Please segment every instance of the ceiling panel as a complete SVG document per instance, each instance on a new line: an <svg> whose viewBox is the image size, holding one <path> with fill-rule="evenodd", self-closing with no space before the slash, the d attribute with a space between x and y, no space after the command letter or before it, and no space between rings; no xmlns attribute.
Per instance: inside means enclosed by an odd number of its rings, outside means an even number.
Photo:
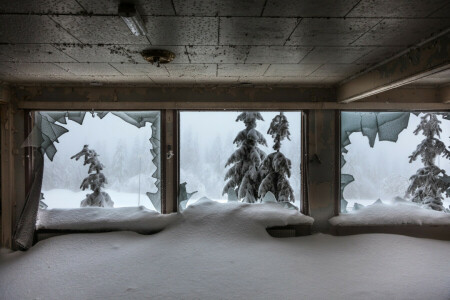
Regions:
<svg viewBox="0 0 450 300"><path fill-rule="evenodd" d="M74 74L83 76L88 75L122 75L118 71L108 64L106 63L59 63L58 66L69 72Z"/></svg>
<svg viewBox="0 0 450 300"><path fill-rule="evenodd" d="M373 45L396 46L411 46L430 36L431 34L447 28L450 24L450 19L385 19L378 24L354 43L354 45Z"/></svg>
<svg viewBox="0 0 450 300"><path fill-rule="evenodd" d="M167 69L168 73L169 71L169 76L177 77L181 77L185 76L187 77L210 76L216 76L217 64L167 64L163 66Z"/></svg>
<svg viewBox="0 0 450 300"><path fill-rule="evenodd" d="M354 62L358 63L369 63L367 64L381 62L389 58L405 49L405 48L401 47L397 47L393 46L395 47L373 47L371 51Z"/></svg>
<svg viewBox="0 0 450 300"><path fill-rule="evenodd" d="M283 45L297 24L298 20L295 18L238 18L220 18L220 45Z"/></svg>
<svg viewBox="0 0 450 300"><path fill-rule="evenodd" d="M249 50L249 46L188 46L187 49L189 57L192 63L244 63L247 56Z"/></svg>
<svg viewBox="0 0 450 300"><path fill-rule="evenodd" d="M62 15L58 16L52 16L53 21L54 20L79 40L83 43L94 44L148 44L148 40L143 36L134 36L120 17L110 16L81 16Z"/></svg>
<svg viewBox="0 0 450 300"><path fill-rule="evenodd" d="M141 84L176 85L225 84L229 85L250 84L260 85L293 84L336 84L362 70L398 54L420 41L450 27L450 4L443 0L401 0L397 1L379 0L244 0L172 0L139 0L135 2L148 30L148 36L135 37L117 14L119 0L42 0L0 1L0 62L8 64L0 67L1 80L20 82L42 82L47 77L50 82L89 83L96 80L105 84ZM166 49L176 53L175 61L159 68L146 62L141 55L143 49ZM425 79L429 82L443 81L438 77Z"/></svg>
<svg viewBox="0 0 450 300"><path fill-rule="evenodd" d="M303 0L302 1L296 0L268 0L262 16L273 16L296 17L344 17L359 0Z"/></svg>
<svg viewBox="0 0 450 300"><path fill-rule="evenodd" d="M249 51L247 58L245 62L248 63L280 63L278 62L287 63L299 63L312 49L312 47L306 47L284 46L252 46Z"/></svg>
<svg viewBox="0 0 450 300"><path fill-rule="evenodd" d="M260 16L264 6L265 0L230 0L226 1L220 0L173 0L176 12L178 15L201 16Z"/></svg>
<svg viewBox="0 0 450 300"><path fill-rule="evenodd" d="M429 0L425 1L421 0L394 0L396 1L388 0L362 0L356 6L348 15L347 17L426 17L449 2L447 0Z"/></svg>
<svg viewBox="0 0 450 300"><path fill-rule="evenodd" d="M289 45L302 45L325 46L344 46L349 45L377 24L382 19L365 19L361 18L347 19L336 19L318 18L316 19L303 19L294 32L287 43Z"/></svg>
<svg viewBox="0 0 450 300"><path fill-rule="evenodd" d="M351 63L371 52L375 48L371 47L315 47L300 63L320 63L322 64L327 63Z"/></svg>
<svg viewBox="0 0 450 300"><path fill-rule="evenodd" d="M202 18L196 17L147 17L146 26L148 31L147 35L153 45L217 45L218 39L218 18L206 17Z"/></svg>
<svg viewBox="0 0 450 300"><path fill-rule="evenodd" d="M83 8L78 4L76 0L11 0L2 0L0 3L0 13L18 13L29 14L33 13L38 14L76 14L84 12Z"/></svg>
<svg viewBox="0 0 450 300"><path fill-rule="evenodd" d="M159 47L144 45L93 45L71 44L67 44L63 45L56 45L54 46L79 62L113 62L136 63L146 63L141 54L144 49L154 49ZM172 63L189 63L189 59L185 53L185 46L165 46L164 49L171 51L176 55L175 59Z"/></svg>
<svg viewBox="0 0 450 300"><path fill-rule="evenodd" d="M7 61L26 62L76 62L76 61L54 47L49 44L4 44L0 46L0 54L12 57Z"/></svg>
<svg viewBox="0 0 450 300"><path fill-rule="evenodd" d="M218 76L230 76L234 77L239 76L263 76L269 65L267 64L219 64L218 67Z"/></svg>
<svg viewBox="0 0 450 300"><path fill-rule="evenodd" d="M80 41L77 40L61 28L47 16L43 15L0 15L0 42L3 43L75 43Z"/></svg>
<svg viewBox="0 0 450 300"><path fill-rule="evenodd" d="M50 63L1 63L11 69L15 70L19 73L26 75L43 75L58 76L62 76L69 75L68 72L59 67L54 64Z"/></svg>
<svg viewBox="0 0 450 300"><path fill-rule="evenodd" d="M148 63L144 64L140 64L118 63L111 63L111 65L115 68L121 73L126 76L142 75L155 76L169 76L169 74L166 69L163 66L158 68L156 65L152 65Z"/></svg>
<svg viewBox="0 0 450 300"><path fill-rule="evenodd" d="M136 8L140 15L175 15L171 1L163 0L146 0L144 1L132 1L136 4ZM121 0L77 0L81 6L83 6L88 13L93 14L118 14L118 7Z"/></svg>
<svg viewBox="0 0 450 300"><path fill-rule="evenodd" d="M265 75L265 76L278 77L308 76L318 68L320 67L320 64L271 64Z"/></svg>

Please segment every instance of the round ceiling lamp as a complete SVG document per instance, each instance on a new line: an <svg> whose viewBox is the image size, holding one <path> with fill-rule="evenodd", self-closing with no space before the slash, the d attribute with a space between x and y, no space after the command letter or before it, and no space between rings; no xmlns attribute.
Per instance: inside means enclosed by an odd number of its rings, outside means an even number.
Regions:
<svg viewBox="0 0 450 300"><path fill-rule="evenodd" d="M175 56L176 55L172 52L167 50L153 49L149 49L147 50L143 50L141 54L145 60L153 64L156 63L158 68L159 66L160 68L160 64L165 64L170 62L174 60Z"/></svg>

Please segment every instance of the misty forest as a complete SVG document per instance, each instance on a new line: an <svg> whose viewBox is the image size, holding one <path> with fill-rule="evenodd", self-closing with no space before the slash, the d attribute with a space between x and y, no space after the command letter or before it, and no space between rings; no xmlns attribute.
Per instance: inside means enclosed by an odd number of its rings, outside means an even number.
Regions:
<svg viewBox="0 0 450 300"><path fill-rule="evenodd" d="M296 208L300 208L301 112L269 112L251 113L229 112L180 112L180 201L185 200L184 207L204 197L221 202L236 200L255 203L272 196L274 201L292 203ZM424 145L430 146L430 139L440 140L445 150L450 147L450 121L442 115L437 115L434 126L439 123L440 132L437 128L431 137L426 128L418 129L425 114L411 114L406 120L405 127L400 130L396 141L381 140L379 135L368 142L367 132L354 132L348 133L348 142L341 156L346 160L341 169L341 177L349 179L341 190L346 205L342 212L348 212L373 203L378 200L387 203L400 199L417 203L428 208L445 211L449 208L450 199L445 192L450 170L450 161L447 150L438 151L431 159ZM141 128L132 125L109 113L104 118L91 117L87 114L82 124L70 121L63 125L68 131L55 142L57 153L51 162L46 156L42 189L43 200L48 208L77 208L84 199L88 199L90 194L80 189L80 184L85 178L96 176L96 172L89 172L89 165L70 158L86 145L95 152L95 158L101 162L101 173L106 179L101 185L101 192L108 196L114 207L139 206L155 209L146 193L157 193L156 178L152 176L157 168L154 163L149 140L152 135L151 124L147 123ZM427 181L444 178L437 190L433 185L426 186L420 178L430 168L439 173ZM245 162L243 148L248 149L251 163ZM239 136L245 133L246 137L257 136L248 140ZM278 181L283 191L275 189ZM236 172L236 168L241 168L242 174ZM89 188L96 194L95 188Z"/></svg>

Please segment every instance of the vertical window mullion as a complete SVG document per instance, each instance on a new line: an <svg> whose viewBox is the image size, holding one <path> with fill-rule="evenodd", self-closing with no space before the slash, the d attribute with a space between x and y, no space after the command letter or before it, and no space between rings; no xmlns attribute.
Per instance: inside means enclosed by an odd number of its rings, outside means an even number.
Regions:
<svg viewBox="0 0 450 300"><path fill-rule="evenodd" d="M178 159L177 134L177 111L172 109L162 110L162 119L161 117L163 131L162 142L162 153L161 157L163 166L162 171L163 175L162 190L162 213L171 213L177 211L177 179L178 175L177 164Z"/></svg>

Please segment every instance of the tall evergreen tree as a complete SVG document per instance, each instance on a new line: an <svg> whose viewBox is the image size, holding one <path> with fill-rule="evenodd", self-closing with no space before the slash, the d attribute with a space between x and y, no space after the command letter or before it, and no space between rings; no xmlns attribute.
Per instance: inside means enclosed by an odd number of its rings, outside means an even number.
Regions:
<svg viewBox="0 0 450 300"><path fill-rule="evenodd" d="M102 172L104 166L98 159L98 155L95 151L88 148L88 145L84 145L83 149L78 153L71 157L71 159L75 158L77 160L84 156L84 165L89 164L88 176L83 181L80 187L83 191L89 187L93 192L92 194L87 194L86 199L82 200L80 206L83 207L89 206L106 207L113 207L114 203L106 192L102 192L101 190L107 182L106 178Z"/></svg>
<svg viewBox="0 0 450 300"><path fill-rule="evenodd" d="M256 130L256 120L265 121L259 112L243 112L237 116L236 122L243 121L246 128L240 131L233 142L238 148L229 158L225 166L233 165L227 172L224 179L228 181L223 190L223 194L228 193L229 189L234 189L239 198L244 202L253 203L257 201L258 195L258 188L261 180L259 172L261 161L265 158L266 154L262 150L258 148L258 144L267 146L267 142L261 133Z"/></svg>
<svg viewBox="0 0 450 300"><path fill-rule="evenodd" d="M420 156L424 167L419 169L416 173L410 177L410 185L407 190L406 197L412 197L412 201L423 205L428 208L439 211L444 211L442 193L448 188L448 184L443 179L446 175L445 170L441 169L435 165L435 158L440 155L450 159L450 153L443 142L439 140L441 130L440 125L441 121L439 121L435 113L426 113L421 118L421 122L413 133L417 135L420 131L426 137L417 147L410 157L410 163L415 160Z"/></svg>
<svg viewBox="0 0 450 300"><path fill-rule="evenodd" d="M272 192L278 202L295 202L294 193L288 179L291 175L291 161L280 152L281 142L286 138L290 141L289 123L285 115L281 111L280 114L274 117L268 130L268 134L270 134L274 140L274 144L273 149L276 151L270 154L263 160L261 169L262 181L259 187L258 196L262 199L268 191Z"/></svg>

